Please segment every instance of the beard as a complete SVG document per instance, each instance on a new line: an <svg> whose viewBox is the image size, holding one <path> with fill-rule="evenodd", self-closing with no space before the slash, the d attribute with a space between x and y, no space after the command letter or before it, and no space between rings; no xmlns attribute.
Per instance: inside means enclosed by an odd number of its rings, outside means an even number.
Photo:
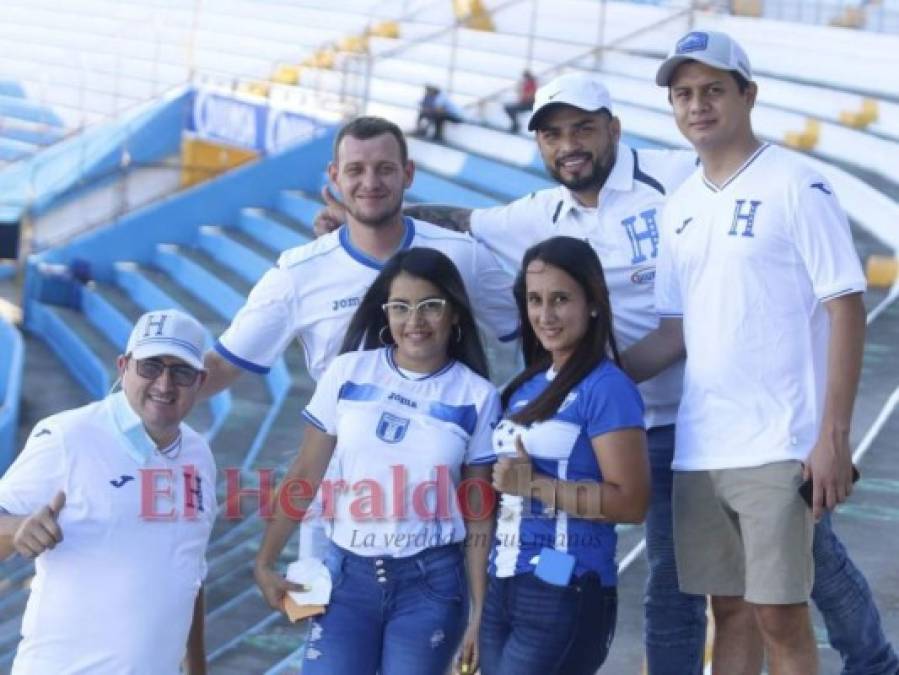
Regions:
<svg viewBox="0 0 899 675"><path fill-rule="evenodd" d="M553 164L545 161L545 167L554 180L573 192L578 192L593 188L598 191L603 187L615 164L617 148L611 144L608 150L602 158L591 157L591 171L585 176L570 178L564 178L559 167L560 161ZM585 152L576 154L590 155Z"/></svg>
<svg viewBox="0 0 899 675"><path fill-rule="evenodd" d="M396 202L388 205L379 212L371 213L363 213L361 209L347 204L346 207L349 214L352 218L361 224L376 229L392 224L397 216L401 212L403 204L402 195Z"/></svg>

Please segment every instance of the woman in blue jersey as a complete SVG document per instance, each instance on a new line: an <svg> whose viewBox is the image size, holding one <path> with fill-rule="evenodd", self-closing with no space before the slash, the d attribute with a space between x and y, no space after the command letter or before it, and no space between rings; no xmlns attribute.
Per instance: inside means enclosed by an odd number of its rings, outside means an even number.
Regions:
<svg viewBox="0 0 899 675"><path fill-rule="evenodd" d="M493 457L491 433L500 413L499 395L487 379L487 363L463 284L455 265L443 254L432 249L412 248L391 258L365 295L348 329L342 354L329 365L303 415L308 421L301 449L280 488L274 518L268 523L254 574L269 604L280 610L289 585L273 567L296 524L290 508L306 508L319 485L331 542L325 561L333 584L326 613L314 618L303 665L303 675L444 675L464 636L463 654L473 665L476 661L477 631L486 588L486 572L493 522L494 493L490 485ZM303 495L285 504L285 494Z"/></svg>
<svg viewBox="0 0 899 675"><path fill-rule="evenodd" d="M599 258L588 243L569 237L554 237L527 250L514 290L521 318L526 369L507 386L502 397L506 416L494 432L494 448L499 459L494 468L494 487L502 494L485 605L480 630L481 667L483 675L593 674L605 660L613 634L617 609L614 523L642 521L649 504L650 478L643 425L643 404L636 387L619 368L608 292Z"/></svg>

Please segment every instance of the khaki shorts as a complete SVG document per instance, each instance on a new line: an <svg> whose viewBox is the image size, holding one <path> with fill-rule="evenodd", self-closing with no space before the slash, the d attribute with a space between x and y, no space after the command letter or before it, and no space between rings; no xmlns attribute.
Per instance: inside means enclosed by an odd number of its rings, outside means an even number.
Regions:
<svg viewBox="0 0 899 675"><path fill-rule="evenodd" d="M770 463L759 467L705 471L674 472L673 497L675 551L680 588L685 593L721 596L739 596L754 604L794 604L808 602L813 582L812 542L814 526L811 511L796 491L802 481L802 465L795 461Z"/></svg>

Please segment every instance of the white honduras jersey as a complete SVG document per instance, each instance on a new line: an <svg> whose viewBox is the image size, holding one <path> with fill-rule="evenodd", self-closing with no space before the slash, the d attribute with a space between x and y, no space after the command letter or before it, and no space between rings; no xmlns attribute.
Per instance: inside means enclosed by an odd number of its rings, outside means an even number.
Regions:
<svg viewBox="0 0 899 675"><path fill-rule="evenodd" d="M110 399L122 394L47 418L37 424L21 454L0 481L0 508L17 515L29 514L47 505L60 489L66 493L66 502L57 519L65 539L35 559L36 572L22 624L22 638L12 673L176 675L184 656L196 597L206 572L205 551L216 514L215 467L207 442L186 425L181 424L181 449L168 458L154 452L140 463L116 427Z"/></svg>
<svg viewBox="0 0 899 675"><path fill-rule="evenodd" d="M491 384L459 362L451 361L442 369L420 379L410 379L394 364L392 347L341 354L329 365L304 413L307 420L326 433L338 438L326 481L320 490L326 520L334 519L330 538L339 546L360 555L406 557L429 547L464 541L465 526L458 496L462 466L494 462L490 436L500 414L499 396Z"/></svg>
<svg viewBox="0 0 899 675"><path fill-rule="evenodd" d="M585 240L593 246L601 260L610 294L616 339L622 351L639 340L659 325L654 302L654 283L656 260L659 249L659 221L665 199L695 168L695 153L682 151L636 150L620 143L615 165L600 193L597 208L586 208L580 205L568 189L562 186L533 193L506 206L472 211L471 233L517 270L527 248L553 236L566 235ZM646 408L646 427L670 424L675 420L683 376L683 364L677 364L639 386Z"/></svg>
<svg viewBox="0 0 899 675"><path fill-rule="evenodd" d="M354 247L350 239L350 230L345 226L312 242L284 252L273 269L269 270L254 287L245 304L215 345L216 350L234 364L254 372L265 373L293 339L298 338L303 345L308 372L318 381L328 364L338 353L351 318L362 297L383 267L383 262L373 259ZM406 234L399 248L426 247L441 251L453 261L460 272L477 320L485 325L501 340L515 339L518 333L518 316L511 290L513 280L488 250L470 237L424 222L406 218Z"/></svg>
<svg viewBox="0 0 899 675"><path fill-rule="evenodd" d="M829 323L823 303L838 296L865 291L865 280L845 216L829 183L793 153L775 146L763 145L720 189L707 181L700 168L670 199L663 218L662 253L659 260L656 287L657 306L662 315L683 315L687 357L684 396L678 416L674 470L703 470L757 466L777 461L806 459L817 438L823 415Z"/></svg>

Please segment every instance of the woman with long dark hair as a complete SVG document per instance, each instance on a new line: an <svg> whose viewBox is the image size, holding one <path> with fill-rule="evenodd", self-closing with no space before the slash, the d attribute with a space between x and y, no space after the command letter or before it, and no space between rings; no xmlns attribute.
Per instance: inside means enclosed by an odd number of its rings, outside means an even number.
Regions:
<svg viewBox="0 0 899 675"><path fill-rule="evenodd" d="M503 391L504 418L494 431L494 449L500 458L494 468L494 486L502 495L486 601L480 629L481 667L484 675L593 674L605 660L613 634L617 611L614 523L642 521L648 508L650 486L642 401L632 381L619 369L608 292L599 258L589 243L569 237L553 237L527 250L514 289L520 314L526 368Z"/></svg>
<svg viewBox="0 0 899 675"><path fill-rule="evenodd" d="M304 510L321 485L325 515L330 521L330 546L325 561L333 586L326 611L313 620L303 668L305 675L444 675L464 636L463 659L476 666L478 630L486 585L486 570L493 519L494 494L489 481L494 460L490 434L500 414L499 395L487 379L487 364L461 277L450 259L436 250L415 247L391 257L365 295L350 324L341 354L329 365L303 415L309 421L300 451L279 489L274 518L268 524L256 564L255 576L269 604L280 610L289 586L273 566L297 523L285 507L283 495L302 493L292 506Z"/></svg>

